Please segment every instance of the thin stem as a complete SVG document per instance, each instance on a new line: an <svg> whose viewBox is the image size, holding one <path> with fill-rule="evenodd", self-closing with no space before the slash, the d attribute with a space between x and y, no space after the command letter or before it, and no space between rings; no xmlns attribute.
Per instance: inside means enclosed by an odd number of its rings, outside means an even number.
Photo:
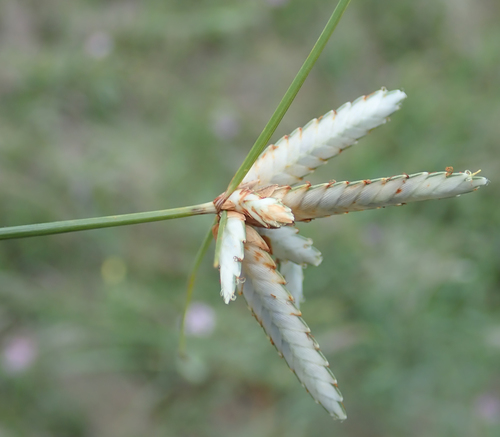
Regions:
<svg viewBox="0 0 500 437"><path fill-rule="evenodd" d="M61 221L38 224L17 226L0 228L0 240L5 239L21 238L54 234L111 227L151 222L186 217L204 214L215 214L216 210L213 202L208 202L203 204L163 210L93 218Z"/></svg>
<svg viewBox="0 0 500 437"><path fill-rule="evenodd" d="M226 197L230 196L242 181L255 161L267 145L269 140L284 116L327 43L350 2L350 0L340 0L338 4L313 48L297 74L271 118L257 139L249 153L231 181L226 192Z"/></svg>
<svg viewBox="0 0 500 437"><path fill-rule="evenodd" d="M208 249L213 238L212 231L212 227L210 227L203 241L203 242L196 255L191 272L188 279L186 295L186 300L182 317L179 340L179 355L182 357L186 357L185 327L185 323L187 311L191 302L196 276L202 260ZM214 222L215 225L217 219Z"/></svg>
<svg viewBox="0 0 500 437"><path fill-rule="evenodd" d="M215 252L214 261L214 268L218 268L219 266L219 260L222 242L222 239L224 232L225 227L227 223L227 211L222 211L220 215L219 228L218 226L217 235Z"/></svg>

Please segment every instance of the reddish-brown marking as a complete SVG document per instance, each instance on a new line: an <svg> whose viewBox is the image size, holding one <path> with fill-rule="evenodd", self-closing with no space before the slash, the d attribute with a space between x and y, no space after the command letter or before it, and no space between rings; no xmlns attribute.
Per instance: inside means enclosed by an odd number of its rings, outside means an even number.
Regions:
<svg viewBox="0 0 500 437"><path fill-rule="evenodd" d="M277 298L276 295L272 294L269 295L275 299Z"/></svg>
<svg viewBox="0 0 500 437"><path fill-rule="evenodd" d="M406 179L409 179L410 177L408 174L404 173L402 174L405 175Z"/></svg>
<svg viewBox="0 0 500 437"><path fill-rule="evenodd" d="M224 205L227 199L226 193L224 192L215 198L213 202L217 212L219 213ZM226 208L224 209L228 209L230 208Z"/></svg>
<svg viewBox="0 0 500 437"><path fill-rule="evenodd" d="M264 266L270 268L268 269L275 270L276 268L276 264L274 262L270 263L266 263L264 262L263 264Z"/></svg>
<svg viewBox="0 0 500 437"><path fill-rule="evenodd" d="M302 138L302 135L303 131L302 127L299 127L298 129L300 138Z"/></svg>
<svg viewBox="0 0 500 437"><path fill-rule="evenodd" d="M318 122L322 120L323 116L324 115L320 116L317 118L317 120Z"/></svg>
<svg viewBox="0 0 500 437"><path fill-rule="evenodd" d="M215 240L217 240L217 238L219 225L218 223L216 224L212 227L212 233Z"/></svg>
<svg viewBox="0 0 500 437"><path fill-rule="evenodd" d="M402 189L400 188L398 188L395 194L398 194L402 192Z"/></svg>
<svg viewBox="0 0 500 437"><path fill-rule="evenodd" d="M295 316L301 317L302 315L303 314L299 311L298 313L291 312L290 315Z"/></svg>
<svg viewBox="0 0 500 437"><path fill-rule="evenodd" d="M451 166L446 167L446 172L445 177L447 177L451 176L454 170L455 169Z"/></svg>
<svg viewBox="0 0 500 437"><path fill-rule="evenodd" d="M277 146L274 144L273 144L268 148L271 150L275 150L279 147Z"/></svg>
<svg viewBox="0 0 500 437"><path fill-rule="evenodd" d="M261 236L261 237L265 242L269 248L269 252L271 255L273 254L272 249L271 241L268 236Z"/></svg>
<svg viewBox="0 0 500 437"><path fill-rule="evenodd" d="M368 185L372 183L372 181L368 179L364 180L363 181L364 185Z"/></svg>

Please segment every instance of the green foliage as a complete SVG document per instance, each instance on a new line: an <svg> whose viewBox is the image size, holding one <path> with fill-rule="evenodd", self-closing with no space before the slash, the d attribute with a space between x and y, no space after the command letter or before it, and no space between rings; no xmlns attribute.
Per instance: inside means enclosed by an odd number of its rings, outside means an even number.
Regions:
<svg viewBox="0 0 500 437"><path fill-rule="evenodd" d="M499 378L500 312L498 261L500 209L494 176L498 167L498 67L500 60L499 4L491 1L448 3L385 1L376 3L353 2L329 45L275 135L275 140L316 116L383 85L390 89L403 87L409 98L391 122L311 176L312 183L438 170L453 164L456 170L481 170L493 181L488 188L462 198L334 217L309 224L306 230L325 257L322 266L305 270L307 295L302 310L341 384L349 419L341 425L335 423L304 394L240 299L226 307L220 300L217 273L206 258L196 283L195 297L214 308L217 324L212 336L187 338L188 361L177 359L177 339L186 281L196 250L212 220L206 217L0 243L0 434L6 436L53 435L126 437L139 435L246 436L438 436L497 435L500 431L500 382ZM331 2L294 0L276 8L277 1L209 2L164 1L130 2L62 1L22 2L7 0L0 5L2 48L0 52L0 226L159 209L208 201L225 189L303 61L332 8ZM35 361L23 370L13 371L12 353L28 350L36 354Z"/></svg>

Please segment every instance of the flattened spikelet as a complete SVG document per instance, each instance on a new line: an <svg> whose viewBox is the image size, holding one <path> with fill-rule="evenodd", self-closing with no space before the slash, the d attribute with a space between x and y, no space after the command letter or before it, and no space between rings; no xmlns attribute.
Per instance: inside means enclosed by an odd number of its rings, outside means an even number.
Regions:
<svg viewBox="0 0 500 437"><path fill-rule="evenodd" d="M476 176L469 171L456 173L442 172L429 173L425 172L408 175L400 175L387 178L350 182L342 182L312 186L308 185L299 186L289 191L283 198L283 203L291 208L296 221L313 219L341 213L371 209L425 200L453 197L473 191L490 182L485 178Z"/></svg>
<svg viewBox="0 0 500 437"><path fill-rule="evenodd" d="M243 215L235 212L229 212L226 225L223 230L219 260L220 277L221 287L221 295L227 305L235 296L235 292L237 284L241 275L241 264L244 254L245 228L245 221Z"/></svg>
<svg viewBox="0 0 500 437"><path fill-rule="evenodd" d="M300 312L293 303L293 298L284 286L284 279L276 270L276 266L270 255L258 246L247 242L245 246L245 254L243 264L243 268L246 278L243 288L243 294L251 310L291 369L316 402L320 403L333 417L343 420L346 416L342 401L342 396L337 387L337 381L329 369L329 364L319 350L318 344L311 335L309 329L300 316Z"/></svg>
<svg viewBox="0 0 500 437"><path fill-rule="evenodd" d="M318 119L313 119L306 126L297 129L288 136L284 136L274 145L268 146L253 165L243 182L257 181L255 188L262 187L270 184L293 185L300 182L303 178L331 158L337 155L343 150L351 146L372 129L387 122L387 117L400 108L401 102L406 98L406 94L400 90L388 91L383 88L367 96L363 96L351 103L346 103L335 111L331 111Z"/></svg>

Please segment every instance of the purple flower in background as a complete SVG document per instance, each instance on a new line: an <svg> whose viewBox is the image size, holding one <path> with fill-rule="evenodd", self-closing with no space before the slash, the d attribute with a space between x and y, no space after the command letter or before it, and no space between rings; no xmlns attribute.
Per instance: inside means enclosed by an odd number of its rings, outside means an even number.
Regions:
<svg viewBox="0 0 500 437"><path fill-rule="evenodd" d="M14 374L23 372L30 368L34 362L38 354L38 348L36 342L30 337L23 335L18 335L8 340L3 348L1 359L3 369L8 373Z"/></svg>
<svg viewBox="0 0 500 437"><path fill-rule="evenodd" d="M240 124L238 120L232 112L226 111L219 111L214 113L212 119L213 117L212 129L215 135L219 138L223 140L230 140L236 137L240 131Z"/></svg>
<svg viewBox="0 0 500 437"><path fill-rule="evenodd" d="M275 7L281 7L286 5L286 2L287 4L289 0L267 0L267 2L270 6Z"/></svg>
<svg viewBox="0 0 500 437"><path fill-rule="evenodd" d="M102 31L98 31L91 34L85 41L84 46L84 50L87 55L93 58L97 59L101 59L107 57L112 51L114 47L114 42L112 38L108 33Z"/></svg>
<svg viewBox="0 0 500 437"><path fill-rule="evenodd" d="M480 417L486 421L490 423L496 423L500 422L500 398L491 394L484 393L475 399L475 406L476 414Z"/></svg>
<svg viewBox="0 0 500 437"><path fill-rule="evenodd" d="M185 334L200 337L205 337L211 335L215 328L216 320L215 312L211 306L201 302L194 302L189 308L186 315L185 324Z"/></svg>

